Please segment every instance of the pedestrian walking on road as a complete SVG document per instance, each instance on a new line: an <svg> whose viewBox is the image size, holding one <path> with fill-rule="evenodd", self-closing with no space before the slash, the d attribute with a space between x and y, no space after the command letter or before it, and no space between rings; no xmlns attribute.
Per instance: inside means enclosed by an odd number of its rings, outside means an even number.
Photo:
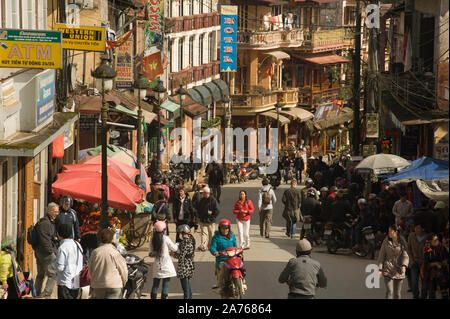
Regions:
<svg viewBox="0 0 450 319"><path fill-rule="evenodd" d="M162 221L166 223L166 235L169 235L168 224L168 222L172 220L172 214L169 205L165 196L163 192L160 191L158 194L158 200L155 204L152 211L152 220L154 224L158 221Z"/></svg>
<svg viewBox="0 0 450 319"><path fill-rule="evenodd" d="M192 299L192 289L190 281L194 274L195 267L194 264L195 244L195 240L190 231L190 226L186 224L178 226L177 231L179 238L179 251L175 255L176 258L178 258L178 262L177 275L180 280L183 291L184 299Z"/></svg>
<svg viewBox="0 0 450 319"><path fill-rule="evenodd" d="M252 201L248 199L246 190L241 190L239 194L239 200L236 201L233 212L236 216L236 218L238 229L239 243L241 248L246 249L250 249L250 233L249 235L250 228L251 216L254 212L254 207Z"/></svg>
<svg viewBox="0 0 450 319"><path fill-rule="evenodd" d="M68 224L60 224L57 230L58 237L61 242L57 252L55 263L55 267L57 271L58 299L78 299L80 291L80 279L79 275L83 267L83 259L82 248L80 244L72 238L73 227Z"/></svg>
<svg viewBox="0 0 450 319"><path fill-rule="evenodd" d="M209 193L211 192L209 187L204 187L201 191L203 197L200 201L198 207L198 215L199 223L201 234L201 241L200 245L198 249L201 251L205 251L211 247L211 241L214 234L215 228L215 221L219 214L219 210L218 205L216 199Z"/></svg>
<svg viewBox="0 0 450 319"><path fill-rule="evenodd" d="M295 158L294 163L296 178L299 184L303 183L302 182L302 173L305 167L304 161L302 155L301 157L300 153L297 153Z"/></svg>
<svg viewBox="0 0 450 319"><path fill-rule="evenodd" d="M403 281L406 276L406 269L409 263L409 257L407 251L407 245L405 239L400 235L398 226L394 225L389 226L388 235L383 242L379 252L378 260L379 270L379 279L383 277L386 285L386 299L401 299L401 293Z"/></svg>
<svg viewBox="0 0 450 319"><path fill-rule="evenodd" d="M47 298L51 296L56 284L56 270L54 266L54 262L56 259L56 255L58 248L58 242L55 224L55 219L59 213L59 205L53 202L50 202L47 207L47 215L39 220L35 227L38 235L38 244L34 247L33 247L35 254L37 266L37 275L35 284L37 296ZM46 286L42 292L42 287L45 277L47 277Z"/></svg>
<svg viewBox="0 0 450 319"><path fill-rule="evenodd" d="M295 179L291 181L291 187L283 193L282 201L284 205L283 217L285 218L286 222L286 236L293 238L296 233L296 228L297 222L301 222L301 214L300 210L301 200L301 196L300 192L297 188L297 182Z"/></svg>
<svg viewBox="0 0 450 319"><path fill-rule="evenodd" d="M71 234L71 238L72 238L79 242L81 241L81 236L79 219L75 210L71 208L73 205L73 200L71 196L67 195L62 198L61 202L60 211L55 220L55 226L57 230L60 224L66 224L70 226L72 230Z"/></svg>
<svg viewBox="0 0 450 319"><path fill-rule="evenodd" d="M261 237L265 236L266 238L270 238L270 231L272 222L273 210L273 206L277 201L275 193L269 183L268 179L264 178L261 185L263 185L259 191L259 198L258 205L260 217L260 233Z"/></svg>
<svg viewBox="0 0 450 319"><path fill-rule="evenodd" d="M425 231L425 226L417 223L414 227L414 232L410 233L408 237L408 252L410 260L410 265L411 287L414 299L424 299L426 292L426 288L425 279L420 275L422 266L424 262L424 250L426 239L428 235ZM421 287L419 288L419 282Z"/></svg>
<svg viewBox="0 0 450 319"><path fill-rule="evenodd" d="M223 175L222 171L217 163L213 162L212 170L210 172L208 178L208 184L212 191L214 197L220 205L221 187L224 183Z"/></svg>
<svg viewBox="0 0 450 319"><path fill-rule="evenodd" d="M316 287L325 288L327 287L327 279L323 270L323 269L318 261L312 259L310 255L312 250L312 247L310 243L307 239L302 239L297 243L296 250L297 257L290 260L282 272L279 277L279 283L287 283L289 286L289 290L288 299L314 299L315 295Z"/></svg>
<svg viewBox="0 0 450 319"><path fill-rule="evenodd" d="M178 251L179 246L173 242L168 236L164 235L167 225L162 221L157 221L154 226L154 233L150 243L149 257L156 257L153 266L153 284L151 292L151 299L157 299L157 295L160 283L162 278L162 290L161 299L168 299L168 291L170 278L177 276L175 268L170 255L174 252Z"/></svg>
<svg viewBox="0 0 450 319"><path fill-rule="evenodd" d="M449 297L448 293L449 285L449 270L448 264L449 254L446 248L441 244L441 235L437 234L432 234L430 239L430 243L425 246L424 263L425 276L426 280L427 296L430 299L436 299L436 291L439 286L442 299L448 299Z"/></svg>
<svg viewBox="0 0 450 319"><path fill-rule="evenodd" d="M177 227L181 225L185 225L194 224L195 219L192 202L188 193L187 195L186 189L182 188L179 191L179 195L175 197L173 205L173 217ZM177 237L176 241L178 242L179 238Z"/></svg>
<svg viewBox="0 0 450 319"><path fill-rule="evenodd" d="M128 270L125 258L123 257L112 243L115 233L111 228L105 228L100 231L98 235L100 246L93 251L89 260L88 266L90 275L90 286L92 290L92 299L121 299L122 295L122 291L128 279Z"/></svg>

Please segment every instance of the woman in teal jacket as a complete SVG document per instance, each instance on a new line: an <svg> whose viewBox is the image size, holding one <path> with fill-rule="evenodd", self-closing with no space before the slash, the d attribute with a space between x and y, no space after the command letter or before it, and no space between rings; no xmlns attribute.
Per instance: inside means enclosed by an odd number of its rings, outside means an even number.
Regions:
<svg viewBox="0 0 450 319"><path fill-rule="evenodd" d="M216 257L216 262L215 273L217 277L218 283L218 287L222 288L224 286L226 278L226 271L223 265L223 261L224 261L229 257L223 256L219 256L219 252L225 250L230 247L238 247L235 235L230 229L231 225L230 220L222 219L219 224L219 230L215 232L211 242L210 252Z"/></svg>

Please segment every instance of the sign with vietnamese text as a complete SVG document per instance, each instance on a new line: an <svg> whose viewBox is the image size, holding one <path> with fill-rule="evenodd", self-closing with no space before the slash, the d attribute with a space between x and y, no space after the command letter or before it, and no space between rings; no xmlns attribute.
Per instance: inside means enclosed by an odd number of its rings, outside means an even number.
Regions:
<svg viewBox="0 0 450 319"><path fill-rule="evenodd" d="M58 69L62 67L62 34L58 31L7 29L0 29L0 67L23 68Z"/></svg>
<svg viewBox="0 0 450 319"><path fill-rule="evenodd" d="M116 48L116 67L117 75L115 79L115 85L117 89L128 89L132 88L133 84L133 39L131 36L127 41L123 43L120 47Z"/></svg>
<svg viewBox="0 0 450 319"><path fill-rule="evenodd" d="M105 27L89 26L70 26L63 24L56 24L55 30L62 32L62 40L63 48L66 49L88 51L92 51L103 52L105 49Z"/></svg>
<svg viewBox="0 0 450 319"><path fill-rule="evenodd" d="M220 71L223 72L237 72L237 22L238 6L229 6L223 5L221 8L221 28Z"/></svg>
<svg viewBox="0 0 450 319"><path fill-rule="evenodd" d="M55 109L55 72L56 71L52 70L41 74L37 77L36 87L37 85L37 96L36 121L36 126L39 126L44 123L51 118L54 113Z"/></svg>

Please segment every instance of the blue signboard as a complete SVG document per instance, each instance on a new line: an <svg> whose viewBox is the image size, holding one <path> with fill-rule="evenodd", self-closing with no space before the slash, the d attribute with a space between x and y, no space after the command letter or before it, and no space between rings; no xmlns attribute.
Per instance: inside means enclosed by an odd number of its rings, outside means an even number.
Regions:
<svg viewBox="0 0 450 319"><path fill-rule="evenodd" d="M36 112L36 125L38 126L42 124L48 120L54 113L55 109L55 70L51 70L38 76L36 85L37 85L38 96Z"/></svg>
<svg viewBox="0 0 450 319"><path fill-rule="evenodd" d="M222 6L221 11L221 45L220 68L220 72L236 72L237 70L237 6Z"/></svg>

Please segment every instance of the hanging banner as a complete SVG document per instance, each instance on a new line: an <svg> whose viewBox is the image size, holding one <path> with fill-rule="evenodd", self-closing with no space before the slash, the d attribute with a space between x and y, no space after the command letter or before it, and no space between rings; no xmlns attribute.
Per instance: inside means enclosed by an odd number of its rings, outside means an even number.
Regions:
<svg viewBox="0 0 450 319"><path fill-rule="evenodd" d="M221 8L221 33L220 72L237 72L237 30L238 6L231 6L223 5Z"/></svg>
<svg viewBox="0 0 450 319"><path fill-rule="evenodd" d="M62 44L64 49L78 50L87 51L92 51L103 52L105 49L105 27L89 26L70 26L63 24L55 24L55 30L62 32Z"/></svg>
<svg viewBox="0 0 450 319"><path fill-rule="evenodd" d="M142 69L149 82L155 81L149 86L154 87L156 84L155 78L153 74L147 72L152 69L162 69L162 63L161 59L163 47L164 35L164 0L147 0L148 16L148 21L145 27L145 45ZM155 58L154 54L159 54L159 59L153 59ZM152 66L148 65L152 62ZM153 58L149 57L153 55Z"/></svg>
<svg viewBox="0 0 450 319"><path fill-rule="evenodd" d="M131 89L133 85L133 79L134 81L133 72L133 37L131 37L120 46L116 48L116 67L117 75L115 79L115 87L118 89Z"/></svg>
<svg viewBox="0 0 450 319"><path fill-rule="evenodd" d="M59 69L62 65L62 35L60 31L51 31L41 30L35 31L31 30L9 29L0 29L0 67L25 68L54 69Z"/></svg>
<svg viewBox="0 0 450 319"><path fill-rule="evenodd" d="M74 140L74 130L75 122L74 122L64 130L64 150L71 146L73 144Z"/></svg>
<svg viewBox="0 0 450 319"><path fill-rule="evenodd" d="M378 138L379 136L379 120L378 113L367 113L366 116L366 138Z"/></svg>

